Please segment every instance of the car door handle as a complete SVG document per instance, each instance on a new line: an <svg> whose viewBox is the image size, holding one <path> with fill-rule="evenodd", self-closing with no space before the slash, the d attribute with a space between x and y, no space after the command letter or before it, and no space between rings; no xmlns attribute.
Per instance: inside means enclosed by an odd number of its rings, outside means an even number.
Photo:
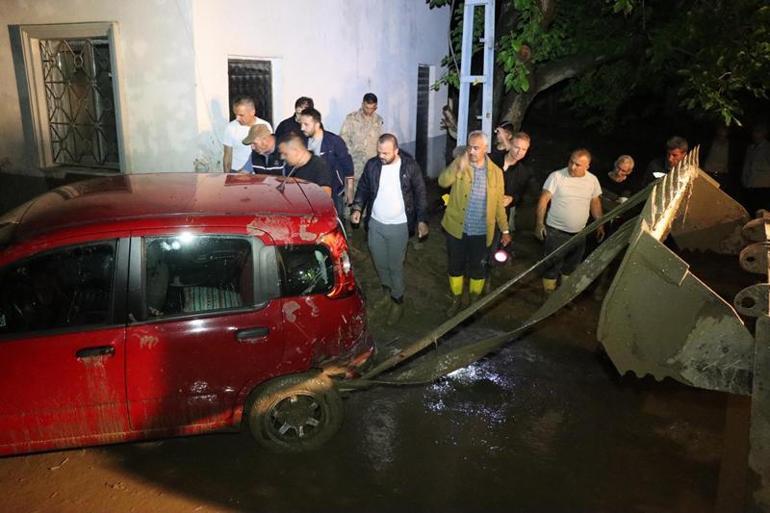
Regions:
<svg viewBox="0 0 770 513"><path fill-rule="evenodd" d="M96 347L92 347L84 348L79 350L75 353L75 357L80 359L83 358L91 358L101 356L114 356L115 352L115 348L112 346L100 346Z"/></svg>
<svg viewBox="0 0 770 513"><path fill-rule="evenodd" d="M239 342L243 342L247 341L251 339L267 337L270 331L269 327L256 327L254 328L245 329L237 331L236 337Z"/></svg>

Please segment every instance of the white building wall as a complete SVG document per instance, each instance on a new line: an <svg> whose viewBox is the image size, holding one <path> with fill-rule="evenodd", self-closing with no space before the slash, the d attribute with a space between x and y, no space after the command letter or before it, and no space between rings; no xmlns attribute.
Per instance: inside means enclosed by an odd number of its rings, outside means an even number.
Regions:
<svg viewBox="0 0 770 513"><path fill-rule="evenodd" d="M418 64L439 65L448 45L449 8L429 10L425 0L288 0L281 2L266 0L231 0L226 3L194 0L194 32L199 85L197 101L201 148L213 165L220 165L221 134L229 118L227 71L227 57L274 59L274 124L292 114L296 97L309 96L313 98L328 130L338 133L345 115L359 107L364 93L371 91L379 97L379 113L384 119L384 130L394 133L408 149L415 140ZM443 133L439 127L441 108L446 102L445 89L432 96L429 129L432 146L443 148ZM237 26L228 32L222 28Z"/></svg>
<svg viewBox="0 0 770 513"><path fill-rule="evenodd" d="M117 22L119 29L118 57L123 98L127 172L221 170L221 135L229 119L227 57L269 58L274 60L274 115L276 123L293 112L293 100L302 95L313 97L328 129L337 133L346 114L358 108L363 94L371 90L379 96L379 112L385 120L385 130L393 132L408 149L415 140L418 64L438 66L447 48L448 8L430 10L424 0L232 0L223 1L203 0L0 0L0 109L0 170L34 174L37 163L34 136L24 110L26 92L19 89L16 74L22 70L13 57L8 27L17 25L98 22ZM446 92L431 93L430 155L443 150L443 133L439 127L441 107L446 101Z"/></svg>
<svg viewBox="0 0 770 513"><path fill-rule="evenodd" d="M192 36L184 27L192 24L191 0L122 1L89 0L0 0L0 95L0 169L29 173L37 167L32 131L22 121L22 106L14 64L8 25L77 23L117 21L119 28L119 60L121 64L120 82L124 92L125 153L129 172L192 170L192 161L189 157L197 142L197 127L195 123L195 69ZM21 91L22 101L27 92Z"/></svg>

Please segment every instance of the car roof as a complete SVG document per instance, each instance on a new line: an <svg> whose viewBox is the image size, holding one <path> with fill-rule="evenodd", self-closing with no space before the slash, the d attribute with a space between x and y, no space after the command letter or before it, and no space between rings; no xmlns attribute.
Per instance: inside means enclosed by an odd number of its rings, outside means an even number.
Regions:
<svg viewBox="0 0 770 513"><path fill-rule="evenodd" d="M5 242L22 240L61 229L96 224L115 223L134 219L171 218L187 219L191 216L247 216L265 215L302 216L331 213L333 207L326 194L318 187L305 181L274 176L224 173L185 173L168 172L164 173L131 174L94 179L61 186L38 197L0 218L0 226L5 222Z"/></svg>

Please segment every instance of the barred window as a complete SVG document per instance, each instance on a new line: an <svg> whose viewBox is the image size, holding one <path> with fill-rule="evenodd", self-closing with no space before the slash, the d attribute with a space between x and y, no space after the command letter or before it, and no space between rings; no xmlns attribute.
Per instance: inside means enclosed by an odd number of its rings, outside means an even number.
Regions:
<svg viewBox="0 0 770 513"><path fill-rule="evenodd" d="M25 81L29 94L29 110L37 148L39 166L43 168L66 166L96 168L103 171L120 171L125 168L123 143L125 139L121 122L121 103L118 84L119 75L117 53L117 24L110 22L83 23L52 25L24 25L11 32L13 38L19 38L26 72L19 80Z"/></svg>
<svg viewBox="0 0 770 513"><path fill-rule="evenodd" d="M89 39L48 39L39 41L45 92L52 158L55 164L62 164L119 169L119 160L116 129L109 40L105 37Z"/></svg>

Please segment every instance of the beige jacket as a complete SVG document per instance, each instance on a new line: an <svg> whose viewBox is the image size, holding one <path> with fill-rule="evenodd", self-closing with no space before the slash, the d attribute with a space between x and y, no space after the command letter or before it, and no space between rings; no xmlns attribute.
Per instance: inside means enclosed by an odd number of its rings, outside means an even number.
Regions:
<svg viewBox="0 0 770 513"><path fill-rule="evenodd" d="M354 175L356 180L358 180L367 161L377 155L377 142L382 133L383 119L376 113L369 117L365 115L361 109L347 115L343 123L339 135L344 139L354 163Z"/></svg>

